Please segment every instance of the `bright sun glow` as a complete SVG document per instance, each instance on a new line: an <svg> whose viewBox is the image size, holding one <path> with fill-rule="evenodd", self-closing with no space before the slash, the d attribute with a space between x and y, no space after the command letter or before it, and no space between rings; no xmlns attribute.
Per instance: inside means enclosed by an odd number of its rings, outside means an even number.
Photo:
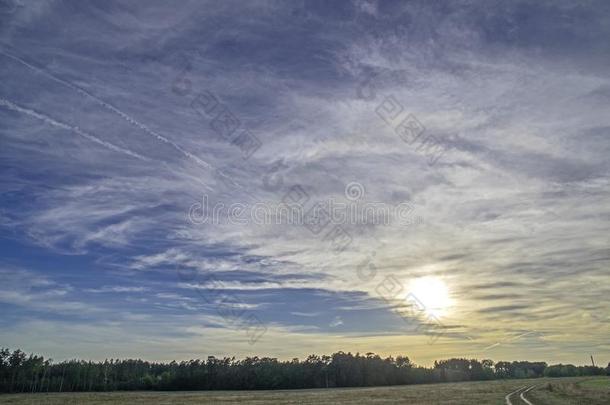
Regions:
<svg viewBox="0 0 610 405"><path fill-rule="evenodd" d="M424 306L423 310L430 314L440 318L446 315L453 303L448 286L442 279L432 276L428 276L415 279L409 285L408 291Z"/></svg>

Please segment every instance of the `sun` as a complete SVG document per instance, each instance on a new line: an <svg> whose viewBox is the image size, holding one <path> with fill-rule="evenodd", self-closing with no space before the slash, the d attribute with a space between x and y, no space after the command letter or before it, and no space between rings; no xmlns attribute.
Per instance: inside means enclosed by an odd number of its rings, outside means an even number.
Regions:
<svg viewBox="0 0 610 405"><path fill-rule="evenodd" d="M441 278L433 276L427 276L415 279L410 282L408 286L408 294L410 294L419 302L418 305L424 307L420 309L431 315L433 315L439 318L446 316L453 305L453 300L449 289L447 285Z"/></svg>

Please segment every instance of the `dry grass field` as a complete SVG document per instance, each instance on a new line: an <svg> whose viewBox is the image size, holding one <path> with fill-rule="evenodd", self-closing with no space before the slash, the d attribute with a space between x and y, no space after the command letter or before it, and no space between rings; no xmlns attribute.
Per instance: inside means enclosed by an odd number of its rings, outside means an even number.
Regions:
<svg viewBox="0 0 610 405"><path fill-rule="evenodd" d="M554 380L544 383L528 393L528 397L531 402L535 404L546 404L569 405L575 404L600 405L606 405L610 404L610 378L606 377L602 378L572 379L570 381Z"/></svg>
<svg viewBox="0 0 610 405"><path fill-rule="evenodd" d="M589 404L593 405L610 404L610 377L585 378L543 379L454 383L366 388L265 391L223 391L201 392L136 392L21 394L0 396L0 403L21 405L30 404L46 404L50 405L71 404L119 405L128 404L242 404L379 404L474 404L478 405L493 404L505 404L505 395L521 386L539 384L537 388L526 395L535 405L560 404ZM513 400L513 405L522 404L517 395Z"/></svg>

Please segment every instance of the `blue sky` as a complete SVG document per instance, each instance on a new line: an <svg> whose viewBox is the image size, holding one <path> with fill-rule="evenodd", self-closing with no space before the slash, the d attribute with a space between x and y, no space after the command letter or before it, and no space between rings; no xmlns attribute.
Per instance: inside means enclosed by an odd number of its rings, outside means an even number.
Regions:
<svg viewBox="0 0 610 405"><path fill-rule="evenodd" d="M61 358L143 357L154 361L228 355L268 355L286 358L343 350L407 355L420 364L454 356L584 363L592 353L603 363L610 360L609 251L610 4L602 1L316 1L116 2L0 0L0 313L0 344ZM368 220L331 224L318 233L301 224L196 220L205 195L209 203L253 212L253 206L280 207L300 189L307 193L306 212L316 201L411 207L386 224ZM425 308L407 316L409 291ZM389 282L396 281L401 294L387 298ZM398 120L414 125L398 129Z"/></svg>

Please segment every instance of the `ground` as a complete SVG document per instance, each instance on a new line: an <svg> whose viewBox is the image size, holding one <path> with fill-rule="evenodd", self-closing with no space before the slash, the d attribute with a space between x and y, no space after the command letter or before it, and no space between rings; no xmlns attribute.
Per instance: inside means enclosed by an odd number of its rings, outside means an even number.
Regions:
<svg viewBox="0 0 610 405"><path fill-rule="evenodd" d="M586 377L581 378L541 379L454 383L366 388L265 391L168 392L138 392L34 394L0 395L0 404L43 404L47 405L72 404L118 405L127 404L237 404L348 404L474 404L478 405L493 404L506 404L505 395L523 386L537 385L536 389L529 391L525 396L535 405L566 405L571 404L610 405L610 377ZM518 395L510 397L513 405L523 404Z"/></svg>
<svg viewBox="0 0 610 405"><path fill-rule="evenodd" d="M572 405L570 404L605 405L610 404L610 378L595 378L582 380L575 380L563 382L560 380L553 380L545 383L529 393L528 398L534 404Z"/></svg>

